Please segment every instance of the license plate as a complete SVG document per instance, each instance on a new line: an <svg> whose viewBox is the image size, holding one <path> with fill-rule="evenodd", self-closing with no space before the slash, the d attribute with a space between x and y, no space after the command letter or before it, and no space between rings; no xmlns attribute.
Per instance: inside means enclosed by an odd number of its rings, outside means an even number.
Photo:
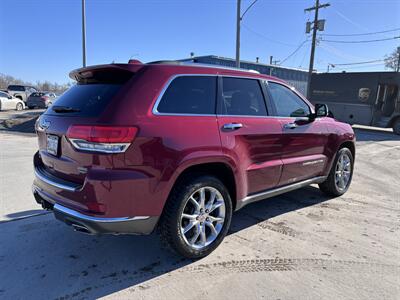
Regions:
<svg viewBox="0 0 400 300"><path fill-rule="evenodd" d="M58 143L59 137L57 136L52 135L48 135L47 138L47 152L53 155L57 155L58 149Z"/></svg>

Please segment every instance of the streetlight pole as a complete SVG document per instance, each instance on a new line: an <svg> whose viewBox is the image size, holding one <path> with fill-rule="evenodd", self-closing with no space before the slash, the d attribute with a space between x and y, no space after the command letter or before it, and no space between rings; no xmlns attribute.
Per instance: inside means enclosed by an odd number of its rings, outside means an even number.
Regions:
<svg viewBox="0 0 400 300"><path fill-rule="evenodd" d="M83 63L83 67L86 67L86 31L85 8L85 0L82 0L82 53Z"/></svg>
<svg viewBox="0 0 400 300"><path fill-rule="evenodd" d="M237 0L237 9L236 28L236 67L239 68L240 68L240 31L241 13L241 0Z"/></svg>
<svg viewBox="0 0 400 300"><path fill-rule="evenodd" d="M248 11L258 0L254 0L247 8L241 16L241 0L237 0L237 9L236 28L236 67L239 68L240 68L240 23L242 20L244 16Z"/></svg>

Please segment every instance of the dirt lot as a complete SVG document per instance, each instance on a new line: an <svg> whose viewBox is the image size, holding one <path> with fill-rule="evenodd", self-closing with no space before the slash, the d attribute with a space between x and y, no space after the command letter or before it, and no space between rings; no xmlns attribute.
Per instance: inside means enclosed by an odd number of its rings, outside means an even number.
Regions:
<svg viewBox="0 0 400 300"><path fill-rule="evenodd" d="M0 258L0 299L84 298L179 299L364 299L400 299L400 138L387 131L356 129L357 139L356 167L352 187L344 196L331 199L324 196L313 186L251 205L234 214L231 231L221 246L211 255L199 261L182 259L161 249L157 236L88 236L76 233L49 214L43 214L30 194L32 175L31 156L37 147L35 137L0 132Z"/></svg>

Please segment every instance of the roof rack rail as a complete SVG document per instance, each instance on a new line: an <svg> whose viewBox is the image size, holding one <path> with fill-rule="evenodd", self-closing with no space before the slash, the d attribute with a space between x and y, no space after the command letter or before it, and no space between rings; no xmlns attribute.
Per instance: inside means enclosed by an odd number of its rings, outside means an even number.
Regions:
<svg viewBox="0 0 400 300"><path fill-rule="evenodd" d="M189 66L198 67L202 67L213 68L229 70L239 71L253 73L260 74L260 72L255 70L238 68L212 64L202 63L198 63L191 61L186 61L166 60L161 60L159 61L154 61L146 63L148 64L157 64L176 65Z"/></svg>
<svg viewBox="0 0 400 300"><path fill-rule="evenodd" d="M173 60L161 60L157 61L152 61L145 64L173 64L171 65L175 64L179 65L183 63L181 61Z"/></svg>

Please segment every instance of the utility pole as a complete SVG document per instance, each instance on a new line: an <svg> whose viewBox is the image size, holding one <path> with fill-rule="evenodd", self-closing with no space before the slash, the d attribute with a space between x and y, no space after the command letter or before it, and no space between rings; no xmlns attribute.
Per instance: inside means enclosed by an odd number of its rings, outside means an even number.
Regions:
<svg viewBox="0 0 400 300"><path fill-rule="evenodd" d="M311 93L310 89L311 83L311 78L314 66L314 61L316 42L317 31L319 28L322 32L323 28L324 20L318 20L318 17L319 9L327 7L331 5L329 3L323 4L319 4L319 0L315 0L315 6L313 7L308 8L303 11L308 12L310 12L314 10L315 12L314 16L314 20L312 24L312 42L310 58L308 77L307 88L307 97L310 97Z"/></svg>
<svg viewBox="0 0 400 300"><path fill-rule="evenodd" d="M400 47L397 48L398 60L397 65L396 72L399 72L400 70Z"/></svg>
<svg viewBox="0 0 400 300"><path fill-rule="evenodd" d="M247 8L244 12L245 13L241 14L241 0L237 0L237 8L236 27L236 67L239 68L240 68L240 23L242 20L244 16L249 10L258 0L254 0Z"/></svg>
<svg viewBox="0 0 400 300"><path fill-rule="evenodd" d="M85 8L85 0L82 0L82 49L83 67L86 67L86 31Z"/></svg>
<svg viewBox="0 0 400 300"><path fill-rule="evenodd" d="M241 13L241 0L237 0L237 10L236 29L236 67L239 68L240 68L240 31Z"/></svg>

